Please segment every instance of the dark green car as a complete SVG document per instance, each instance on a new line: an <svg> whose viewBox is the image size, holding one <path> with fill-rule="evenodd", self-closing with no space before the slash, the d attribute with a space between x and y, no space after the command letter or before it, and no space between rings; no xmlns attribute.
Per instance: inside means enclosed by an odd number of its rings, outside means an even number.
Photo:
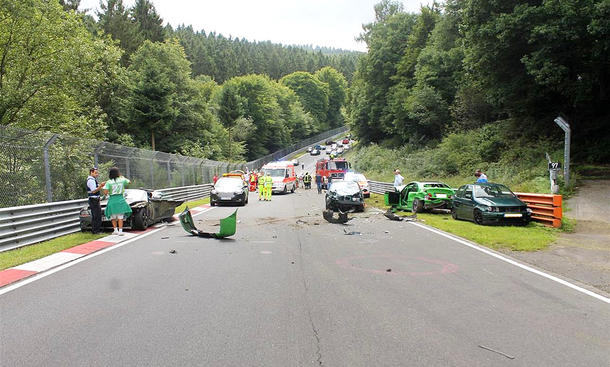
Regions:
<svg viewBox="0 0 610 367"><path fill-rule="evenodd" d="M395 209L404 210L415 212L423 212L424 210L439 209L450 209L452 206L452 201L454 194L454 190L447 185L441 182L412 182L400 188L400 191L392 192L386 192L384 196L385 204Z"/></svg>
<svg viewBox="0 0 610 367"><path fill-rule="evenodd" d="M531 211L524 202L519 199L509 188L501 184L489 183L476 183L461 186L457 191L453 200L452 217L455 219L464 219L472 221L478 224L504 223L526 225L531 219Z"/></svg>

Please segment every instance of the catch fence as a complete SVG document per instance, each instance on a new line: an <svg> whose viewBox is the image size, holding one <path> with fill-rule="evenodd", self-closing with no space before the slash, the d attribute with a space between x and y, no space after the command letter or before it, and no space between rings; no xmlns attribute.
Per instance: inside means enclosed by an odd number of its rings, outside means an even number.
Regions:
<svg viewBox="0 0 610 367"><path fill-rule="evenodd" d="M245 168L245 163L232 163L215 161L141 149L103 142L50 133L5 127L0 127L0 208L72 200L86 197L85 181L91 167L99 167L102 179L111 166L117 166L122 174L131 180L133 188L157 189L181 186L197 185L211 182L214 175L233 170Z"/></svg>

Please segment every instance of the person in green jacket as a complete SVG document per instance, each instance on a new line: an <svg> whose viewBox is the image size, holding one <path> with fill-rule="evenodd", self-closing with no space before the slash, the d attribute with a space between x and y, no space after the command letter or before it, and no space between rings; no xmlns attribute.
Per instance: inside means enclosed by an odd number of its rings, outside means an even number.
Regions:
<svg viewBox="0 0 610 367"><path fill-rule="evenodd" d="M117 167L112 167L109 172L109 180L107 180L103 188L104 195L110 195L105 210L105 216L111 220L113 228L113 235L123 236L122 228L124 219L128 217L132 212L123 195L126 187L130 184L131 181L121 175Z"/></svg>
<svg viewBox="0 0 610 367"><path fill-rule="evenodd" d="M271 201L272 192L273 180L271 176L269 175L265 175L264 187L265 193L265 200L267 201Z"/></svg>
<svg viewBox="0 0 610 367"><path fill-rule="evenodd" d="M261 171L258 177L258 183L257 181L258 187L258 197L259 201L264 199L265 193L264 191L265 173L264 171Z"/></svg>

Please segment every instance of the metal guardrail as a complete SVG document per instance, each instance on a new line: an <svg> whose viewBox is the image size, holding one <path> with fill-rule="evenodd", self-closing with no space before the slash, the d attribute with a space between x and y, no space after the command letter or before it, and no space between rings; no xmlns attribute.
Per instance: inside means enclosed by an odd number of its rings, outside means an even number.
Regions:
<svg viewBox="0 0 610 367"><path fill-rule="evenodd" d="M76 200L57 202L45 204L33 205L5 208L0 209L0 251L3 251L50 239L67 234L76 232L80 230L79 223L78 214L83 206L87 205L87 199Z"/></svg>
<svg viewBox="0 0 610 367"><path fill-rule="evenodd" d="M388 191L394 191L394 187L392 183L373 181L369 180L368 183L370 192L378 194L383 194Z"/></svg>

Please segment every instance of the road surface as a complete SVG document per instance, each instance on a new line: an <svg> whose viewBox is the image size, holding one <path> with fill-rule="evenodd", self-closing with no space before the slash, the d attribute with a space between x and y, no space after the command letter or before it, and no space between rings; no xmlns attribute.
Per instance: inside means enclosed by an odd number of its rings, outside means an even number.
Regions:
<svg viewBox="0 0 610 367"><path fill-rule="evenodd" d="M300 189L295 194L274 195L272 202L260 202L252 196L248 205L238 210L238 230L234 238L223 241L190 237L177 225L171 225L105 253L93 257L0 296L0 366L408 366L608 366L610 362L610 309L609 304L411 223L390 221L374 210L366 210L346 226L327 223L322 219L323 195ZM213 229L218 220L235 209L220 206L195 217L197 227ZM311 158L304 156L307 165L312 166Z"/></svg>

